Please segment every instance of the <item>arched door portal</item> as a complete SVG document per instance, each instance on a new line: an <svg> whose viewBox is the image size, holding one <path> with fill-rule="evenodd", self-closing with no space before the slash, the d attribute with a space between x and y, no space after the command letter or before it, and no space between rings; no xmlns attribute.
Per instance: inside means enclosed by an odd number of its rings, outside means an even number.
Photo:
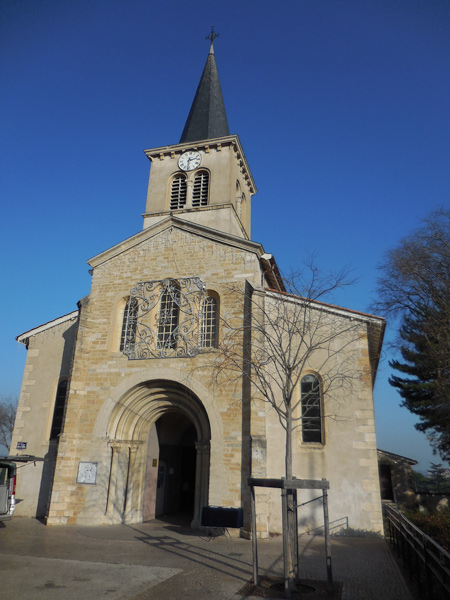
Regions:
<svg viewBox="0 0 450 600"><path fill-rule="evenodd" d="M156 517L166 515L180 513L193 516L195 496L196 462L196 450L197 434L194 426L191 422L183 413L169 412L158 419L155 424L159 455L155 507L154 511ZM151 495L152 480L151 475L146 478L146 489L144 496ZM150 455L147 465L147 475L152 467L153 461ZM144 505L144 521L147 512ZM149 453L153 452L149 443ZM151 502L149 508L151 513Z"/></svg>
<svg viewBox="0 0 450 600"><path fill-rule="evenodd" d="M110 473L107 494L107 515L111 522L140 522L152 519L157 516L181 513L191 518L192 527L199 527L202 507L208 504L210 429L208 417L200 399L183 385L172 381L158 380L140 384L129 391L114 408L110 420L108 430L111 452Z"/></svg>

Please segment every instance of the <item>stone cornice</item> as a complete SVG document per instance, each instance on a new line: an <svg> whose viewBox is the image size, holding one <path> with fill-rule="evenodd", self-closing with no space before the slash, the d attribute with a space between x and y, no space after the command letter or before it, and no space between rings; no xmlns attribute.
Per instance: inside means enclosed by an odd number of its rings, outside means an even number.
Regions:
<svg viewBox="0 0 450 600"><path fill-rule="evenodd" d="M223 147L232 146L234 149L236 159L240 164L244 178L246 181L251 195L255 194L257 190L256 186L245 156L241 143L237 134L217 138L178 144L143 150L150 161L163 160L166 158L174 158L180 155L185 151L190 150L195 150L209 152L212 150L221 151Z"/></svg>
<svg viewBox="0 0 450 600"><path fill-rule="evenodd" d="M156 213L143 213L142 216L143 218L158 217L171 216L175 216L184 214L195 213L207 212L213 210L230 210L234 216L244 238L248 240L249 239L240 219L237 214L234 206L230 202L229 204L209 205L201 207L189 208L184 208L176 210L155 212Z"/></svg>

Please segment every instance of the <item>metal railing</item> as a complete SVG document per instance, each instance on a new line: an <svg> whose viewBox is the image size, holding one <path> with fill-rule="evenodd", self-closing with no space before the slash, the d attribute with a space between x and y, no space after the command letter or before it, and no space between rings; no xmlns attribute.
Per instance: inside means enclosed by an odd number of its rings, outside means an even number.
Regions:
<svg viewBox="0 0 450 600"><path fill-rule="evenodd" d="M411 582L414 578L417 585L420 597L432 600L436 600L440 598L449 598L450 590L450 554L403 515L394 507L386 505L386 515L388 523L388 531L390 540L403 562L404 567L409 571Z"/></svg>

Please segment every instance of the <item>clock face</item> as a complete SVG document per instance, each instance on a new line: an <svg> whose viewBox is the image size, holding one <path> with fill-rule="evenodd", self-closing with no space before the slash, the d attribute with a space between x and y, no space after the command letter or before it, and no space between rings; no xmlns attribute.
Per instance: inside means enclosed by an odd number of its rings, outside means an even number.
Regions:
<svg viewBox="0 0 450 600"><path fill-rule="evenodd" d="M181 155L178 161L179 168L185 171L190 171L196 169L200 165L201 161L201 156L199 152L195 151L187 151Z"/></svg>

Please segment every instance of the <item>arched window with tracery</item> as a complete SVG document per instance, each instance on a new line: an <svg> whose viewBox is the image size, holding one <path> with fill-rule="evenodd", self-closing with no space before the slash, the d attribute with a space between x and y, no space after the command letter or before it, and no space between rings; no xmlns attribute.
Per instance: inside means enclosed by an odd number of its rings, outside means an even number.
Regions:
<svg viewBox="0 0 450 600"><path fill-rule="evenodd" d="M303 377L301 381L301 398L302 420L302 438L303 442L316 443L323 443L322 418L322 411L321 392L319 379L315 375L309 374Z"/></svg>
<svg viewBox="0 0 450 600"><path fill-rule="evenodd" d="M219 303L217 298L209 294L203 301L202 310L201 339L201 348L216 348L218 341L218 323Z"/></svg>
<svg viewBox="0 0 450 600"><path fill-rule="evenodd" d="M63 379L65 380L60 381L57 389L54 407L53 417L51 429L50 434L50 439L58 439L58 438L62 431L67 391L68 383L68 379Z"/></svg>
<svg viewBox="0 0 450 600"><path fill-rule="evenodd" d="M175 210L184 208L186 204L187 192L187 188L186 177L183 173L178 175L176 175L172 181L171 189L170 202L170 209Z"/></svg>
<svg viewBox="0 0 450 600"><path fill-rule="evenodd" d="M206 171L199 171L195 176L193 184L192 201L192 207L198 207L205 206L208 204L209 184L209 173Z"/></svg>
<svg viewBox="0 0 450 600"><path fill-rule="evenodd" d="M120 343L120 351L123 351L128 346L135 343L137 323L138 303L136 299L132 298L127 301L124 311L122 325Z"/></svg>
<svg viewBox="0 0 450 600"><path fill-rule="evenodd" d="M160 307L158 322L158 340L162 348L175 348L177 344L176 335L176 331L179 321L180 291L178 283L171 279L167 284L161 296Z"/></svg>

